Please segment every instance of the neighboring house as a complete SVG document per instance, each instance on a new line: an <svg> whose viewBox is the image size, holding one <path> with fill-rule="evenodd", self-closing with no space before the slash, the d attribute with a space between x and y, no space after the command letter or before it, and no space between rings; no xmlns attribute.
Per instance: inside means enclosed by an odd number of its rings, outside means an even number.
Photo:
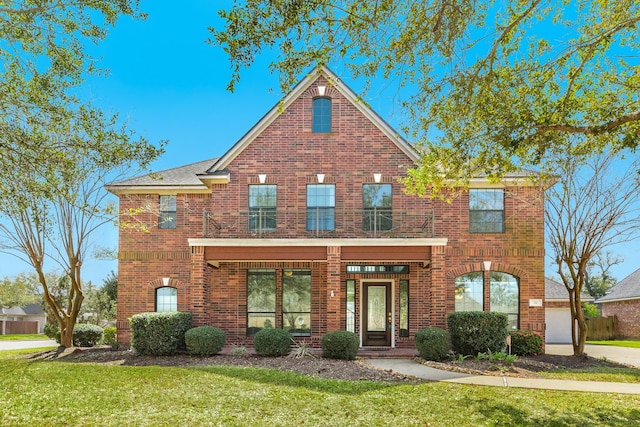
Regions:
<svg viewBox="0 0 640 427"><path fill-rule="evenodd" d="M605 295L597 299L595 302L601 306L602 316L617 316L617 324L616 335L621 338L631 338L640 339L640 268L609 289Z"/></svg>
<svg viewBox="0 0 640 427"><path fill-rule="evenodd" d="M230 345L251 345L254 333L264 327L286 328L299 340L318 347L321 336L330 330L355 331L364 347L412 347L415 332L428 326L446 327L446 316L457 310L506 311L512 328L531 329L544 335L544 240L543 189L518 175L507 176L502 183L491 183L483 178L472 179L469 191L462 191L448 203L405 194L400 180L418 159L417 152L328 69L321 67L313 71L221 157L112 184L107 188L119 196L122 225L119 237L118 340L125 345L130 341L129 318L139 312L180 310L193 313L195 325L212 325L224 329ZM145 224L147 231L138 231L134 224Z"/></svg>
<svg viewBox="0 0 640 427"><path fill-rule="evenodd" d="M571 317L570 304L568 292L564 284L558 282L546 276L545 281L545 317L546 329L545 342L557 344L562 343L572 343L571 332ZM590 303L594 302L594 298L584 292L581 295L581 301Z"/></svg>
<svg viewBox="0 0 640 427"><path fill-rule="evenodd" d="M15 324L9 324L9 322L35 322L35 325L27 325L28 331L34 331L28 333L43 333L46 320L46 314L43 310L40 304L33 303L20 307L0 308L0 334L4 335L12 331Z"/></svg>

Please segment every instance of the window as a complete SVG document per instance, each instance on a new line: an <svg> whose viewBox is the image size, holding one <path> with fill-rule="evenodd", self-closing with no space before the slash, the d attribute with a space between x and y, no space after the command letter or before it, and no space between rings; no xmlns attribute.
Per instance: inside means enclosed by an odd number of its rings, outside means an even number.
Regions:
<svg viewBox="0 0 640 427"><path fill-rule="evenodd" d="M177 289L173 287L162 287L156 289L156 304L155 311L158 312L166 312L177 311Z"/></svg>
<svg viewBox="0 0 640 427"><path fill-rule="evenodd" d="M400 280L399 285L399 337L409 337L409 280Z"/></svg>
<svg viewBox="0 0 640 427"><path fill-rule="evenodd" d="M331 98L323 97L319 97L312 100L313 115L312 132L317 133L327 133L331 132Z"/></svg>
<svg viewBox="0 0 640 427"><path fill-rule="evenodd" d="M365 184L363 187L363 231L382 231L391 230L392 226L392 184Z"/></svg>
<svg viewBox="0 0 640 427"><path fill-rule="evenodd" d="M509 274L500 272L491 272L490 279L490 311L495 312L501 312L507 314L509 323L509 328L514 330L518 329L519 317L519 287L517 278Z"/></svg>
<svg viewBox="0 0 640 427"><path fill-rule="evenodd" d="M282 305L283 329L287 330L294 336L311 336L311 274L309 270L285 270L283 274L282 295Z"/></svg>
<svg viewBox="0 0 640 427"><path fill-rule="evenodd" d="M483 276L483 272L473 272L456 277L455 282L455 311L484 311Z"/></svg>
<svg viewBox="0 0 640 427"><path fill-rule="evenodd" d="M276 225L277 190L277 185L249 185L249 230L276 230Z"/></svg>
<svg viewBox="0 0 640 427"><path fill-rule="evenodd" d="M355 280L351 279L346 281L346 330L350 332L355 332Z"/></svg>
<svg viewBox="0 0 640 427"><path fill-rule="evenodd" d="M491 272L489 276L489 310L492 312L499 312L507 314L510 329L518 329L519 323L519 284L517 278L507 273L499 272ZM459 276L455 280L455 311L484 311L484 277L483 272L473 272Z"/></svg>
<svg viewBox="0 0 640 427"><path fill-rule="evenodd" d="M281 327L287 330L294 336L311 336L311 272L307 270L284 270L281 285L276 282L276 270L269 270L249 270L247 278L247 336L252 336L261 329ZM282 324L276 324L279 316L282 320Z"/></svg>
<svg viewBox="0 0 640 427"><path fill-rule="evenodd" d="M469 194L469 222L469 229L471 233L500 233L504 232L504 191L501 189L470 189Z"/></svg>
<svg viewBox="0 0 640 427"><path fill-rule="evenodd" d="M263 328L274 328L276 321L276 281L275 270L249 270L247 281L247 336L253 336L258 331Z"/></svg>
<svg viewBox="0 0 640 427"><path fill-rule="evenodd" d="M164 196L161 195L159 199L160 204L159 213L159 222L158 226L162 229L171 229L176 228L177 221L176 220L176 195Z"/></svg>
<svg viewBox="0 0 640 427"><path fill-rule="evenodd" d="M335 228L335 185L331 184L309 184L307 188L307 230L312 231L333 231Z"/></svg>

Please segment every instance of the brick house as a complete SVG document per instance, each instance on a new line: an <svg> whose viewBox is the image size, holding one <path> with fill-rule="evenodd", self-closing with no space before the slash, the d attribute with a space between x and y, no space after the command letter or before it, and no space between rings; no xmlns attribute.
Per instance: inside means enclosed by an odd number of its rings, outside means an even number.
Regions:
<svg viewBox="0 0 640 427"><path fill-rule="evenodd" d="M617 321L616 334L618 338L629 338L640 339L640 269L638 269L608 290L606 294L596 300L596 304L600 305L602 316L617 316Z"/></svg>
<svg viewBox="0 0 640 427"><path fill-rule="evenodd" d="M329 70L321 67L312 72L221 157L112 184L107 188L119 197L123 223L131 219L126 212L136 211L134 222L148 225L147 232L121 226L119 237L118 340L126 346L130 338L128 318L139 312L170 310L193 312L195 325L212 325L225 330L230 345L251 345L254 333L262 327L286 328L299 340L318 346L322 334L334 330L350 330L359 335L363 347L412 348L414 332L428 326L446 327L446 316L457 310L489 310L507 312L512 328L531 329L544 335L544 264L543 189L514 174L498 184L480 178L472 180L469 191L463 191L449 203L404 194L400 179L418 158L415 150Z"/></svg>

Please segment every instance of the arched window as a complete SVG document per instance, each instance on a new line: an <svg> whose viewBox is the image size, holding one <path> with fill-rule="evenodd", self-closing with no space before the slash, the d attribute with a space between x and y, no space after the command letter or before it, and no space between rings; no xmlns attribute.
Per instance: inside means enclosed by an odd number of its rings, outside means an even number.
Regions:
<svg viewBox="0 0 640 427"><path fill-rule="evenodd" d="M483 289L483 272L472 272L456 277L455 282L455 311L483 311L484 302Z"/></svg>
<svg viewBox="0 0 640 427"><path fill-rule="evenodd" d="M313 110L313 115L312 132L317 133L327 133L331 132L331 98L324 97L313 98L313 102L312 106Z"/></svg>
<svg viewBox="0 0 640 427"><path fill-rule="evenodd" d="M162 312L177 311L177 289L173 287L162 287L156 289L156 297L155 312Z"/></svg>
<svg viewBox="0 0 640 427"><path fill-rule="evenodd" d="M518 329L519 319L519 286L517 278L507 273L499 272L491 272L490 279L490 311L506 313L508 317L510 329Z"/></svg>
<svg viewBox="0 0 640 427"><path fill-rule="evenodd" d="M507 314L510 329L518 329L519 325L519 285L518 278L510 274L501 272L491 272L489 276L489 311L494 312L501 312ZM485 309L484 298L484 272L472 272L455 277L455 311L482 311Z"/></svg>

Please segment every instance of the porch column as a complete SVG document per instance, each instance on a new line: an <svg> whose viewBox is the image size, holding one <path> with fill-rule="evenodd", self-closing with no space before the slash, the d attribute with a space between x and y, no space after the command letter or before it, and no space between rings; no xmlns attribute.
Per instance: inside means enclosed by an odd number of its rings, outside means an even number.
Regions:
<svg viewBox="0 0 640 427"><path fill-rule="evenodd" d="M446 328L446 318L449 311L447 305L447 296L449 292L447 288L446 273L445 246L431 246L431 262L430 266L431 270L431 315L430 326L435 327ZM453 288L450 293L453 295Z"/></svg>
<svg viewBox="0 0 640 427"><path fill-rule="evenodd" d="M209 287L208 278L206 273L207 269L207 265L205 259L205 248L202 246L191 246L190 299L189 306L193 315L194 326L199 326L206 325L209 321L208 317L209 299Z"/></svg>
<svg viewBox="0 0 640 427"><path fill-rule="evenodd" d="M326 296L327 302L326 307L326 330L327 332L341 329L341 271L341 246L327 246L327 261Z"/></svg>

